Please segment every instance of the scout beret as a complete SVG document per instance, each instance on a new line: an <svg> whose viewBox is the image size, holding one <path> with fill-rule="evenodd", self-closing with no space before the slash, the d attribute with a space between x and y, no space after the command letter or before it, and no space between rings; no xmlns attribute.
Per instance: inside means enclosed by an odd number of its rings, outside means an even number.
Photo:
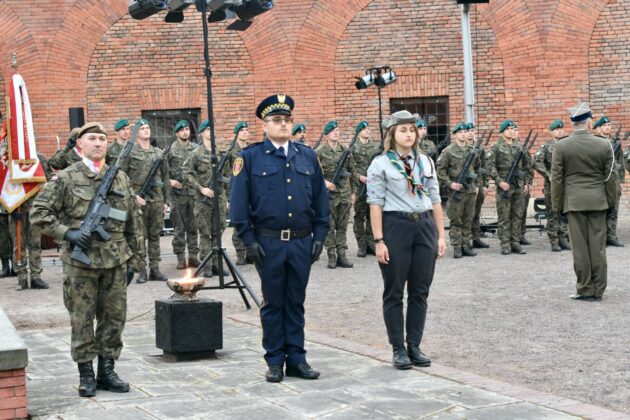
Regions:
<svg viewBox="0 0 630 420"><path fill-rule="evenodd" d="M325 126L323 130L323 134L326 135L327 135L331 132L336 128L338 127L338 122L333 120L334 121L329 121Z"/></svg>
<svg viewBox="0 0 630 420"><path fill-rule="evenodd" d="M552 131L559 128L564 128L564 125L562 120L560 119L556 119L550 124L549 129Z"/></svg>
<svg viewBox="0 0 630 420"><path fill-rule="evenodd" d="M118 131L128 126L129 126L129 121L126 119L120 119L115 123L114 128L115 131Z"/></svg>
<svg viewBox="0 0 630 420"><path fill-rule="evenodd" d="M605 116L604 116L599 119L593 124L593 129L597 128L605 124L610 122L610 120Z"/></svg>
<svg viewBox="0 0 630 420"><path fill-rule="evenodd" d="M78 138L78 135L81 129L81 127L76 127L72 129L70 133L70 138L74 139Z"/></svg>
<svg viewBox="0 0 630 420"><path fill-rule="evenodd" d="M505 131L507 129L511 127L514 128L518 126L513 122L514 121L508 119L502 122L499 128L499 133L501 133Z"/></svg>
<svg viewBox="0 0 630 420"><path fill-rule="evenodd" d="M244 121L241 121L237 123L233 130L234 134L237 134L242 128L246 128L248 127L248 123Z"/></svg>
<svg viewBox="0 0 630 420"><path fill-rule="evenodd" d="M85 134L94 133L103 134L107 134L104 128L100 123L96 122L89 122L91 123L87 123L80 128L77 135L78 138L83 136Z"/></svg>
<svg viewBox="0 0 630 420"><path fill-rule="evenodd" d="M287 95L279 94L267 97L259 104L256 111L256 116L261 119L263 119L270 115L290 115L294 107L294 102L292 98Z"/></svg>
<svg viewBox="0 0 630 420"><path fill-rule="evenodd" d="M144 125L150 125L148 121L149 120L143 119L145 118L141 118L135 123L138 124L141 126Z"/></svg>
<svg viewBox="0 0 630 420"><path fill-rule="evenodd" d="M173 132L176 133L180 130L184 128L189 127L189 124L187 120L182 120L178 121L174 128Z"/></svg>
<svg viewBox="0 0 630 420"><path fill-rule="evenodd" d="M382 125L383 129L387 130L393 126L407 123L416 124L417 120L420 118L418 114L411 114L409 111L404 110L393 113L389 118L383 120Z"/></svg>
<svg viewBox="0 0 630 420"><path fill-rule="evenodd" d="M198 132L201 132L210 127L209 121L210 120L206 119L202 121L198 128Z"/></svg>
<svg viewBox="0 0 630 420"><path fill-rule="evenodd" d="M357 135L364 129L369 126L369 123L366 121L362 121L356 125L355 130L355 134L357 134Z"/></svg>
<svg viewBox="0 0 630 420"><path fill-rule="evenodd" d="M298 132L302 132L306 131L306 128L304 124L300 123L298 124L296 124L292 130L292 135L295 136Z"/></svg>
<svg viewBox="0 0 630 420"><path fill-rule="evenodd" d="M416 122L416 127L418 128L427 127L427 124L423 118L419 118Z"/></svg>
<svg viewBox="0 0 630 420"><path fill-rule="evenodd" d="M592 117L592 112L587 102L584 102L576 106L569 108L568 111L570 118L572 122L580 122Z"/></svg>
<svg viewBox="0 0 630 420"><path fill-rule="evenodd" d="M461 124L457 124L452 130L452 134L455 134L460 131L467 130L467 123L459 123Z"/></svg>

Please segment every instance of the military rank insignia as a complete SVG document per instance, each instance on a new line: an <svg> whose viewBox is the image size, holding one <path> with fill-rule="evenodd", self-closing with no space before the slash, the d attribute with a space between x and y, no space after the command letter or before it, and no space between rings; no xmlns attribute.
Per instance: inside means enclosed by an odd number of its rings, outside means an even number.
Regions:
<svg viewBox="0 0 630 420"><path fill-rule="evenodd" d="M243 168L244 161L243 161L242 157L238 157L234 162L233 167L233 176L237 176L241 171Z"/></svg>

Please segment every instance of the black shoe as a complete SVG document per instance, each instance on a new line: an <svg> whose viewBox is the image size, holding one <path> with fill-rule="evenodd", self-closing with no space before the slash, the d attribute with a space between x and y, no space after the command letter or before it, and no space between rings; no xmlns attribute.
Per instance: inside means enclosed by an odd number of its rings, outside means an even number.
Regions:
<svg viewBox="0 0 630 420"><path fill-rule="evenodd" d="M212 266L212 274L215 275L219 275L219 268L216 266ZM228 276L230 275L229 271L228 271L224 269L223 272L223 277Z"/></svg>
<svg viewBox="0 0 630 420"><path fill-rule="evenodd" d="M357 257L363 258L367 256L367 248L365 245L361 245L359 247L358 246Z"/></svg>
<svg viewBox="0 0 630 420"><path fill-rule="evenodd" d="M551 251L554 252L561 252L562 250L562 249L558 243L552 243L551 246Z"/></svg>
<svg viewBox="0 0 630 420"><path fill-rule="evenodd" d="M96 382L95 375L93 369L93 361L88 361L90 362L78 363L78 368L80 375L80 383L78 391L80 397L92 397L96 395Z"/></svg>
<svg viewBox="0 0 630 420"><path fill-rule="evenodd" d="M30 285L31 289L48 289L49 287L49 285L45 282L42 280L38 278L33 278L31 279L31 283Z"/></svg>
<svg viewBox="0 0 630 420"><path fill-rule="evenodd" d="M283 366L281 365L269 365L268 371L266 372L265 377L267 382L277 383L282 381L284 376L283 373Z"/></svg>
<svg viewBox="0 0 630 420"><path fill-rule="evenodd" d="M159 268L151 268L149 273L149 277L148 280L153 281L164 281L168 280L167 276L160 272Z"/></svg>
<svg viewBox="0 0 630 420"><path fill-rule="evenodd" d="M473 247L474 248L478 248L482 249L489 248L490 246L490 245L484 242L479 239L474 239L472 243Z"/></svg>
<svg viewBox="0 0 630 420"><path fill-rule="evenodd" d="M176 269L180 270L181 269L186 269L187 267L185 256L183 254L179 254L177 255L177 259L178 263L177 264Z"/></svg>
<svg viewBox="0 0 630 420"><path fill-rule="evenodd" d="M236 265L246 265L247 263L245 256L246 255L238 254L237 255Z"/></svg>
<svg viewBox="0 0 630 420"><path fill-rule="evenodd" d="M563 238L559 240L559 245L562 250L570 250L572 249L567 239L565 238Z"/></svg>
<svg viewBox="0 0 630 420"><path fill-rule="evenodd" d="M606 245L609 246L620 247L624 247L625 245L621 242L616 239L609 239L606 241Z"/></svg>
<svg viewBox="0 0 630 420"><path fill-rule="evenodd" d="M521 247L519 242L512 242L511 245L511 252L515 254L526 254L526 250L525 252Z"/></svg>
<svg viewBox="0 0 630 420"><path fill-rule="evenodd" d="M375 246L372 242L372 244L368 244L366 248L367 254L372 255L376 255L376 251Z"/></svg>
<svg viewBox="0 0 630 420"><path fill-rule="evenodd" d="M602 300L602 296L595 296L593 297L594 301L600 301Z"/></svg>
<svg viewBox="0 0 630 420"><path fill-rule="evenodd" d="M458 259L463 257L463 255L461 247L455 247L453 251L453 258Z"/></svg>
<svg viewBox="0 0 630 420"><path fill-rule="evenodd" d="M511 250L510 246L503 246L501 249L501 255L509 255L511 254Z"/></svg>
<svg viewBox="0 0 630 420"><path fill-rule="evenodd" d="M578 300L590 302L592 302L596 299L592 296L586 296L578 294L574 294L576 295L570 295L569 297L574 300Z"/></svg>
<svg viewBox="0 0 630 420"><path fill-rule="evenodd" d="M213 273L211 269L204 269L202 275L205 278L211 278L213 277Z"/></svg>
<svg viewBox="0 0 630 420"><path fill-rule="evenodd" d="M319 378L321 372L312 369L308 363L304 362L295 366L286 366L286 376L291 377L298 377L303 379L307 379L311 380Z"/></svg>
<svg viewBox="0 0 630 420"><path fill-rule="evenodd" d="M201 263L197 257L195 256L189 256L188 261L188 267L197 268Z"/></svg>
<svg viewBox="0 0 630 420"><path fill-rule="evenodd" d="M329 255L328 257L328 261L327 268L330 269L335 269L337 266L337 260L338 262L336 255Z"/></svg>
<svg viewBox="0 0 630 420"><path fill-rule="evenodd" d="M463 255L464 256L474 257L478 254L470 248L468 247L462 247L461 252Z"/></svg>
<svg viewBox="0 0 630 420"><path fill-rule="evenodd" d="M122 381L114 370L114 360L111 358L107 358L99 356L98 361L98 371L96 383L97 389L107 390L118 393L125 393L130 391L129 383Z"/></svg>
<svg viewBox="0 0 630 420"><path fill-rule="evenodd" d="M9 277L11 271L8 258L2 258L1 261L2 267L0 270L0 278Z"/></svg>
<svg viewBox="0 0 630 420"><path fill-rule="evenodd" d="M20 291L28 289L28 280L26 279L18 279L18 285L16 288L17 291Z"/></svg>
<svg viewBox="0 0 630 420"><path fill-rule="evenodd" d="M404 346L393 346L393 366L397 369L404 370L412 368L413 364L406 351Z"/></svg>
<svg viewBox="0 0 630 420"><path fill-rule="evenodd" d="M138 277L135 281L139 284L146 283L147 281L147 272L145 267L144 267L140 269L138 273Z"/></svg>
<svg viewBox="0 0 630 420"><path fill-rule="evenodd" d="M420 349L418 345L408 344L408 348L407 353L414 366L427 367L431 366L431 362L430 358L423 353Z"/></svg>
<svg viewBox="0 0 630 420"><path fill-rule="evenodd" d="M337 257L336 265L337 267L346 268L352 268L353 264L346 258L345 254L339 254Z"/></svg>
<svg viewBox="0 0 630 420"><path fill-rule="evenodd" d="M531 242L529 241L524 237L522 237L519 242L522 245L526 245L524 246L531 245Z"/></svg>

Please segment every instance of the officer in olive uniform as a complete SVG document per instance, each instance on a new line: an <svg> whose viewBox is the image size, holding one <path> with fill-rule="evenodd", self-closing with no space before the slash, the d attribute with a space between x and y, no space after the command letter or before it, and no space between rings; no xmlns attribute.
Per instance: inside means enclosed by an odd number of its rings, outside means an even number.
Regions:
<svg viewBox="0 0 630 420"><path fill-rule="evenodd" d="M617 146L617 151L615 155L617 182L617 192L614 210L608 213L607 218L607 246L623 247L625 245L617 239L617 227L619 206L622 193L623 185L625 181L625 173L623 161L623 151L620 146ZM593 128L598 136L605 138L612 144L614 149L616 143L621 141L621 139L613 138L612 130L612 126L609 119L603 116L593 124Z"/></svg>
<svg viewBox="0 0 630 420"><path fill-rule="evenodd" d="M214 183L211 150L211 138L209 121L205 119L197 129L203 141L202 145L194 150L183 166L187 186L196 193L195 197L194 216L197 221L199 231L200 254L203 259L211 252L212 248L218 246L218 237L225 228L225 208L226 196L222 182ZM204 268L204 277L211 277L218 272L218 256L214 256L212 260ZM221 188L219 209L215 208L214 196L216 188ZM220 232L215 231L215 214L216 210L220 211ZM224 275L228 274L227 270Z"/></svg>
<svg viewBox="0 0 630 420"><path fill-rule="evenodd" d="M107 152L106 163L110 166L114 165L120 154L124 146L131 136L131 129L128 119L121 119L115 123L114 128L116 133L116 137L112 143L108 146Z"/></svg>
<svg viewBox="0 0 630 420"><path fill-rule="evenodd" d="M80 128L76 127L70 132L70 137L66 145L63 149L59 149L49 160L48 163L52 169L58 170L62 170L77 162L81 161L82 159L80 148L76 147L77 135Z"/></svg>
<svg viewBox="0 0 630 420"><path fill-rule="evenodd" d="M336 169L341 156L346 148L339 143L340 137L340 132L337 121L329 121L323 131L325 141L315 150L323 171L330 204L330 227L325 243L328 255L328 268L333 269L337 267L350 268L354 265L346 258L347 240L346 235L350 209L356 195L356 183L351 181L355 170L354 159L351 152L345 163L343 176L339 180L339 187L330 181Z"/></svg>
<svg viewBox="0 0 630 420"><path fill-rule="evenodd" d="M467 143L467 123L456 124L452 131L456 141L448 146L440 155L437 161L437 173L439 182L449 188L449 197L446 210L450 223L449 236L454 258L460 258L464 256L476 256L476 252L471 249L472 237L471 229L475 210L476 195L478 190L478 178L475 172L474 162L469 168L466 183L459 183L458 178L463 168L468 153L472 151L472 146Z"/></svg>
<svg viewBox="0 0 630 420"><path fill-rule="evenodd" d="M190 141L190 130L188 121L180 120L174 128L176 139L166 156L169 172L172 204L171 209L171 217L174 227L174 234L172 242L173 251L177 257L177 269L184 269L188 267L198 267L200 263L198 256L199 252L197 223L194 211L195 202L194 191L186 186L183 173L183 164L199 146ZM186 259L186 247L188 251L188 265Z"/></svg>
<svg viewBox="0 0 630 420"><path fill-rule="evenodd" d="M292 130L293 141L296 142L300 143L305 144L306 125L299 123L294 126Z"/></svg>
<svg viewBox="0 0 630 420"><path fill-rule="evenodd" d="M161 167L155 177L156 182L151 194L143 198L137 195L147 178L154 160L162 156L162 150L150 144L151 129L147 120L141 118L136 124L141 124L136 141L129 156L121 162L121 168L129 177L136 195L136 200L141 209L142 219L141 229L137 234L147 240L147 247L143 245L140 252L141 260L137 282L142 283L147 282L146 264L145 260L148 253L150 273L147 279L158 281L166 281L167 277L159 270L160 254L160 234L163 228L164 220L164 214L169 207L164 203L169 201L168 174L166 162L162 162Z"/></svg>
<svg viewBox="0 0 630 420"><path fill-rule="evenodd" d="M553 121L549 127L551 138L546 143L542 144L534 156L533 167L536 171L542 175L544 179L544 186L543 190L545 202L545 210L547 223L546 228L551 245L552 252L558 252L571 249L568 240L566 223L563 218L559 217L558 212L552 211L551 196L551 183L550 176L553 152L556 142L565 137L564 126L563 121L559 119Z"/></svg>
<svg viewBox="0 0 630 420"><path fill-rule="evenodd" d="M503 136L490 147L487 156L487 167L489 175L493 178L497 187L496 202L498 221L498 234L501 244L501 255L507 255L511 253L522 254L526 253L520 246L522 217L524 209L524 196L529 190L530 180L530 165L528 159L521 159L519 166L520 174L515 178L515 185L508 184L506 180L514 158L523 147L516 137L514 129L515 123L511 120L506 120L500 125L499 132Z"/></svg>
<svg viewBox="0 0 630 420"><path fill-rule="evenodd" d="M372 160L379 152L381 145L370 138L370 128L367 121L361 121L355 128L355 133L357 140L351 149L352 156L354 157L355 167L354 179L356 191L363 191L367 180L367 170ZM375 247L369 215L369 207L366 194L360 195L358 193L354 205L354 217L353 230L358 246L357 257L365 257L368 253L375 256Z"/></svg>
<svg viewBox="0 0 630 420"><path fill-rule="evenodd" d="M490 247L489 245L481 240L482 235L481 228L481 223L480 216L484 201L488 191L489 184L487 174L485 151L480 151L480 158L475 161L475 169L478 176L478 190L475 202L475 212L472 223L471 231L473 248L486 249ZM477 140L475 124L471 122L466 124L465 128L467 132L467 142L470 146L474 146Z"/></svg>
<svg viewBox="0 0 630 420"><path fill-rule="evenodd" d="M423 118L419 118L416 123L416 127L418 128L419 140L419 145L420 151L430 157L434 157L436 153L437 147L433 141L428 138L427 131L428 129L427 124Z"/></svg>
<svg viewBox="0 0 630 420"><path fill-rule="evenodd" d="M108 168L105 162L107 139L103 127L97 123L88 123L79 130L77 142L84 154L82 161L58 173L57 178L46 185L35 200L31 213L31 222L63 245L61 257L65 276L63 287L64 303L69 313L72 328L71 343L71 353L73 360L77 362L80 375L79 395L83 397L94 397L97 388L117 392L129 392L129 384L121 380L114 370L114 360L120 356L122 345L122 335L126 318L127 288L126 275L129 268L137 268L139 263L138 253L141 246L138 234L140 219L139 211L129 178L120 170L115 177L113 187L119 194L109 194L107 200L109 205L118 211L109 218L104 227L112 238L105 242L96 240L79 229L97 189L101 183ZM80 246L91 261L91 265L85 265L71 258L71 251L76 246ZM98 356L98 374L95 379L92 360Z"/></svg>
<svg viewBox="0 0 630 420"><path fill-rule="evenodd" d="M236 124L233 131L236 136L237 140L230 153L228 160L228 168L230 172L233 172L234 163L240 156L242 151L248 144L250 134L248 127L248 123L244 121L241 121ZM246 258L246 248L244 244L237 234L236 229L234 229L232 236L232 242L237 255L236 265L244 265L250 262Z"/></svg>
<svg viewBox="0 0 630 420"><path fill-rule="evenodd" d="M567 216L569 233L571 239L574 269L577 277L576 294L569 296L573 299L586 301L601 300L607 285L606 232L606 211L616 205L617 182L613 152L609 141L592 135L588 131L592 124L592 113L587 103L583 103L568 110L574 130L572 135L557 142L554 148L551 171L551 188L552 210L561 212Z"/></svg>

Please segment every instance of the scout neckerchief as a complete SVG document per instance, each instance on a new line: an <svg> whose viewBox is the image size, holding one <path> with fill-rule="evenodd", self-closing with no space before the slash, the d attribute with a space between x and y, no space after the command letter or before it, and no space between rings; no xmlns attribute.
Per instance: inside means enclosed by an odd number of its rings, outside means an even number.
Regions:
<svg viewBox="0 0 630 420"><path fill-rule="evenodd" d="M410 195L421 193L427 196L430 195L425 187L427 180L424 172L424 168L422 162L418 153L414 153L413 165L408 162L412 159L408 156L405 160L396 152L390 149L386 154L391 162L400 174L401 173L407 181L408 188ZM414 169L416 165L418 165L420 176L420 180L415 176Z"/></svg>

